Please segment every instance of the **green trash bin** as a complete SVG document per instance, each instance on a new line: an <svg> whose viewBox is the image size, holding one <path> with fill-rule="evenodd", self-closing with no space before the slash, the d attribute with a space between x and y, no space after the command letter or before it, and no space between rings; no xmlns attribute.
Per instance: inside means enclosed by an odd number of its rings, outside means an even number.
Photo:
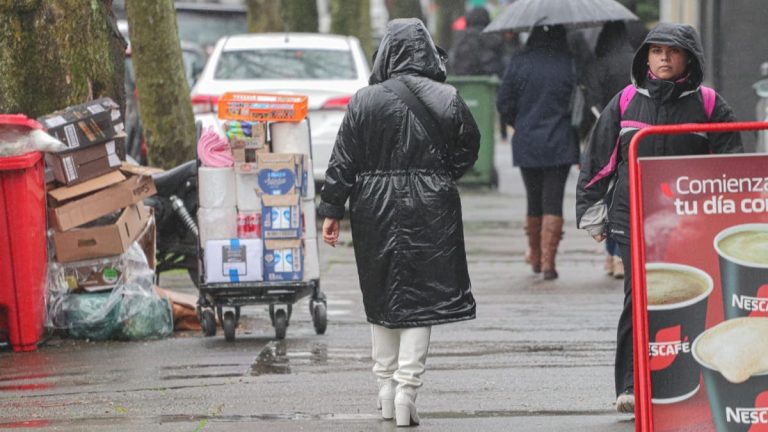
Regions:
<svg viewBox="0 0 768 432"><path fill-rule="evenodd" d="M481 134L481 140L478 158L472 169L460 180L460 184L485 185L495 188L498 182L497 174L494 165L494 154L495 136L497 129L497 114L495 102L497 86L500 82L496 75L490 76L448 76L447 83L455 87L468 106L477 124Z"/></svg>

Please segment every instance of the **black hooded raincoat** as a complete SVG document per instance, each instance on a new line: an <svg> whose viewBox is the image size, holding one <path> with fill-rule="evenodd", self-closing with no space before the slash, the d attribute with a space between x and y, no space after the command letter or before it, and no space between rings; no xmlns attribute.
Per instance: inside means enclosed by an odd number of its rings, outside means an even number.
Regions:
<svg viewBox="0 0 768 432"><path fill-rule="evenodd" d="M455 182L472 166L477 157L480 135L477 126L468 109L453 87L445 84L445 67L424 25L418 19L399 19L391 22L375 58L369 86L358 91L350 101L338 135L326 175L319 212L322 217L341 219L345 213L344 203L350 198L352 236L366 315L369 322L390 328L420 327L475 318L475 302L471 293L465 253L460 199ZM447 142L435 141L397 95L380 84L389 79L399 79L420 99L439 123Z"/></svg>
<svg viewBox="0 0 768 432"><path fill-rule="evenodd" d="M718 94L711 118L707 119L700 87L702 83L704 62L702 46L695 31L691 26L676 24L660 24L649 33L633 59L631 77L637 92L622 117L619 104L621 91L606 106L592 131L587 149L583 156L580 175L578 180L576 213L578 226L594 235L604 232L622 244L629 244L629 219L628 154L629 144L639 126L620 128L620 122L625 119L648 125L719 122L732 122L736 120L730 107ZM641 140L637 156L666 156L717 153L741 153L743 149L739 132L723 133L670 135L654 135ZM647 64L650 44L682 47L688 51L690 63L685 77L675 82L658 79L650 76Z"/></svg>

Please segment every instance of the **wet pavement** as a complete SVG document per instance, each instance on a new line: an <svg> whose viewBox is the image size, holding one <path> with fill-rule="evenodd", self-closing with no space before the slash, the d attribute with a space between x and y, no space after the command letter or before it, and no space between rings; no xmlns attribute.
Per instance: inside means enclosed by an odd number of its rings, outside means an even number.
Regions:
<svg viewBox="0 0 768 432"><path fill-rule="evenodd" d="M182 332L169 339L143 342L89 342L49 338L37 352L22 354L0 351L0 429L91 431L129 431L149 429L163 431L395 431L394 423L380 420L375 407L376 386L371 371L369 329L364 318L347 224L338 248L320 247L322 286L328 297L328 334L315 336L306 301L298 303L284 341L276 341L265 306L245 307L235 343L225 342L220 328L214 338L204 338L197 332ZM613 407L613 356L615 329L622 299L621 283L602 274L602 248L575 229L572 215L574 172L570 177L566 202L566 232L558 259L559 280L542 282L524 264L525 239L522 228L525 211L524 195L519 174L509 167L508 147L497 146L501 183L499 191L474 189L462 190L467 248L474 293L479 306L477 320L434 327L424 386L417 401L422 421L419 431L553 431L571 429L599 432L635 430L631 418L615 414ZM163 288L196 293L186 276L163 276Z"/></svg>

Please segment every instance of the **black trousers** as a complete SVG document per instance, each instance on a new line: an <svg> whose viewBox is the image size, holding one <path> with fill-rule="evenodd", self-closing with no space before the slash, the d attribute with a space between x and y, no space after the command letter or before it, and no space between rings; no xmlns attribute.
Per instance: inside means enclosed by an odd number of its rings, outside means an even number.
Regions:
<svg viewBox="0 0 768 432"><path fill-rule="evenodd" d="M562 216L562 210L565 184L567 180L570 169L570 165L559 166L535 168L521 168L523 180L526 189L527 203L527 216L539 217L545 214L549 215Z"/></svg>
<svg viewBox="0 0 768 432"><path fill-rule="evenodd" d="M631 269L631 254L629 244L624 244L617 241L625 272L624 279L624 307L619 319L617 331L617 342L615 362L615 387L617 396L627 391L634 393L634 370L633 347L632 299L632 295L631 282L632 278Z"/></svg>

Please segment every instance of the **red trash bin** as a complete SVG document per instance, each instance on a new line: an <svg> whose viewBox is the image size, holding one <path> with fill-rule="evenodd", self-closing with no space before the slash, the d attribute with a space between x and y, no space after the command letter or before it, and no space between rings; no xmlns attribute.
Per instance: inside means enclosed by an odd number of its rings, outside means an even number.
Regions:
<svg viewBox="0 0 768 432"><path fill-rule="evenodd" d="M0 157L0 341L9 342L14 351L34 351L42 333L45 317L45 280L47 261L44 167L42 153L34 152L18 156ZM18 122L7 119L13 116L0 116L0 125Z"/></svg>

